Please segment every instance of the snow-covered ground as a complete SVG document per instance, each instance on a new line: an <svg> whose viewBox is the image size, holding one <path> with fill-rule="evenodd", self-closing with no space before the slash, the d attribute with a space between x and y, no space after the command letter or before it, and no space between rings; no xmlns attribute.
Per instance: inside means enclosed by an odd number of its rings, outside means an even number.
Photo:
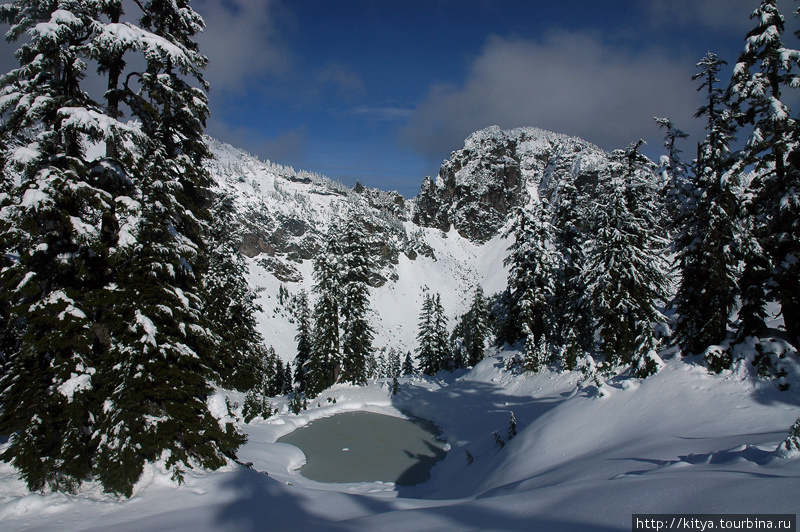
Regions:
<svg viewBox="0 0 800 532"><path fill-rule="evenodd" d="M402 254L396 267L397 279L370 291L371 324L375 330L374 346L378 349L393 348L403 353L415 350L418 319L426 292L439 293L452 330L457 318L468 309L478 283L487 295L505 290L508 272L503 262L511 241L500 234L481 246L462 237L452 228L447 234L432 228L418 228L407 221L409 228L413 227L424 235L425 240L435 251L435 258L419 256L412 260ZM285 361L293 360L296 355L295 328L291 315L279 302L278 293L281 285L293 296L304 290L310 293L313 285L313 263L309 260L295 264L303 278L300 282L281 282L259 264L257 258L249 260L249 283L259 294L257 302L263 311L256 314L259 332ZM312 302L317 296L311 294Z"/></svg>
<svg viewBox="0 0 800 532"><path fill-rule="evenodd" d="M472 370L430 378L402 378L400 393L392 397L389 382L377 381L366 387L337 386L319 396L302 415L289 414L284 403L279 403L280 413L265 422L259 418L242 427L251 439L240 451L241 461L253 463L253 470L234 464L215 472L188 471L185 484L176 486L158 466L150 466L131 499L118 501L102 494L97 486L87 485L78 495L28 494L10 466L0 464L0 530L138 531L383 530L630 530L632 513L800 513L800 459L774 452L800 411L800 380L794 367L791 391L779 392L770 382L753 380L745 366L717 377L690 360L668 359L662 372L643 381L620 378L607 383L601 395L593 385L580 384L580 373L545 372L537 375L516 375L504 369L504 359L513 354L508 350L489 357ZM305 459L300 450L275 439L314 419L348 410L364 410L400 416L403 409L438 423L451 449L444 460L434 466L429 482L405 489L389 483L324 484L304 479L297 470ZM512 411L516 419L518 434L502 448L495 442L495 432L505 438Z"/></svg>
<svg viewBox="0 0 800 532"><path fill-rule="evenodd" d="M492 354L472 370L430 378L401 378L401 391L393 397L389 382L377 381L366 387L338 386L324 393L299 415L289 413L285 400L278 400L279 413L270 419L238 424L250 439L239 451L241 462L253 462L252 470L233 463L215 472L187 471L184 484L178 487L158 464L148 466L131 499L120 501L104 494L96 484L88 484L77 495L28 493L11 466L0 461L0 532L23 530L94 531L190 531L339 530L343 531L404 530L578 530L583 531L630 530L632 513L800 513L800 458L774 452L800 413L800 371L793 356L788 391L779 392L772 382L753 379L746 361L735 371L713 376L693 360L667 358L660 373L643 381L618 377L601 390L582 382L580 372L517 375L505 369L505 360L516 354L510 350ZM407 489L388 483L324 484L304 479L297 470L306 458L298 448L275 442L279 437L318 418L349 410L364 410L393 415L406 411L439 424L450 449L445 459L434 466L430 481ZM505 288L507 271L503 264L510 241L498 236L479 246L451 232L404 224L407 233L419 233L436 257L399 255L395 279L370 292L376 348L415 349L417 322L425 290L440 292L451 325L466 309L478 282L488 296ZM322 233L343 197L328 193L323 179L247 158L230 148L217 147L216 176L233 190L238 206L257 203L313 223ZM312 288L312 261L292 262L302 280L282 283L260 265L258 256L249 259L249 284L258 291L260 333L285 361L295 356L295 327L288 309L278 301L281 286L293 295ZM501 448L494 433L506 439L512 412L519 432ZM221 392L211 399L212 411L226 413L225 397ZM242 394L230 394L230 400L241 405Z"/></svg>

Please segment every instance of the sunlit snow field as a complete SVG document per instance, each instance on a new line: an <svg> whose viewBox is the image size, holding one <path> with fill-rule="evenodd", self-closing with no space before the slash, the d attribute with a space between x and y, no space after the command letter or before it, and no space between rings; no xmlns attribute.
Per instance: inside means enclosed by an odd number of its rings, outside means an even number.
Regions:
<svg viewBox="0 0 800 532"><path fill-rule="evenodd" d="M284 397L274 401L279 413L267 420L235 421L250 438L237 455L252 468L233 463L215 472L187 471L184 485L177 486L159 464L148 465L130 500L118 500L103 493L97 484L87 484L76 495L29 493L10 465L0 462L0 532L35 530L118 532L139 531L247 532L281 530L369 531L512 530L582 531L631 530L632 513L800 513L800 458L775 452L800 412L800 371L794 358L788 361L790 391L778 392L773 382L755 379L747 359L734 371L711 376L698 360L665 356L665 368L646 380L615 378L599 390L575 371L517 375L504 368L515 350L494 351L472 370L427 377L401 377L399 394L391 395L391 382L373 381L366 387L337 385L312 401L300 415L290 413ZM296 429L337 414L355 410L400 417L406 412L437 424L448 451L424 483L406 487L387 482L322 483L302 476L306 457L298 447L276 441ZM420 230L437 258L399 256L396 280L371 291L371 322L375 330L375 348L416 349L417 318L426 292L440 292L451 325L465 310L478 282L488 296L503 289L508 275L503 263L510 242L499 235L481 246L462 238L454 229L447 233L428 228ZM268 166L242 160L230 147L229 161L218 146L219 174L229 172L239 203L262 202L271 209L290 209L324 228L333 196L300 191L300 182L278 182ZM259 293L259 331L285 361L294 359L296 329L286 308L277 302L281 282L251 259L248 282ZM291 295L312 287L311 261L295 264L304 280L284 285ZM226 394L220 391L208 401L211 411L226 420ZM227 398L240 414L243 394L227 394ZM507 439L512 412L517 423L517 436Z"/></svg>
<svg viewBox="0 0 800 532"><path fill-rule="evenodd" d="M792 391L778 392L771 383L754 381L745 369L715 377L691 361L669 359L661 372L645 381L621 379L607 384L601 396L593 385L578 385L579 373L547 373L516 376L503 369L508 351L488 358L472 370L433 378L402 378L399 394L392 396L390 382L374 382L368 387L337 386L320 396L300 415L291 414L282 402L280 415L241 426L251 439L240 451L240 460L253 463L252 469L233 464L213 473L190 471L183 486L177 486L157 467L149 467L130 500L116 501L90 485L77 495L28 494L9 465L0 466L0 530L90 530L94 531L183 530L203 531L314 530L532 530L630 530L631 514L652 512L733 513L799 513L800 459L774 452L798 414L798 381L795 367ZM310 481L297 471L306 459L298 448L275 440L316 419L355 409L398 416L405 410L440 425L450 449L444 460L433 466L431 480L411 488L387 482L335 484ZM518 422L518 435L500 448L493 433L506 437L511 411Z"/></svg>

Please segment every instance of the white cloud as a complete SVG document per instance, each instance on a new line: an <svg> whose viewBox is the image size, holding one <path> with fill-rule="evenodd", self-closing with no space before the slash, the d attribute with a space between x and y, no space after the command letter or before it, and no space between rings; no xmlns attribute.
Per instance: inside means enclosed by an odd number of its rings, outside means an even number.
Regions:
<svg viewBox="0 0 800 532"><path fill-rule="evenodd" d="M212 91L238 92L246 87L247 82L272 74L285 72L291 61L291 55L281 36L280 29L285 22L281 18L281 7L276 0L197 0L193 5L194 9L204 17L206 29L197 39L202 53L209 57L210 63L205 74L206 80L211 83Z"/></svg>
<svg viewBox="0 0 800 532"><path fill-rule="evenodd" d="M501 127L533 126L582 137L607 149L626 146L637 138L654 139L661 137L652 121L653 116L669 116L680 128L691 130L692 115L701 103L690 76L694 73L694 61L679 57L671 57L663 51L639 51L635 53L609 45L595 34L559 31L549 33L540 41L491 37L471 66L467 79L462 86L436 86L416 109L402 135L403 141L430 157L439 157L460 146L464 138L472 131L495 124Z"/></svg>

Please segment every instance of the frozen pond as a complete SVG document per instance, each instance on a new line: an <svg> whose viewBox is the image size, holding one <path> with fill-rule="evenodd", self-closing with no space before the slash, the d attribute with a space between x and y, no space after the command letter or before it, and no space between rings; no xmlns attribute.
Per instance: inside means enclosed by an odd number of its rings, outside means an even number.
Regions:
<svg viewBox="0 0 800 532"><path fill-rule="evenodd" d="M431 467L445 456L444 442L436 439L440 431L432 422L417 418L408 419L361 411L336 414L330 417L319 419L282 437L278 441L296 446L304 452L308 463L301 468L302 475L308 479L331 483L344 483L378 481L393 482L401 486L411 486L427 481Z"/></svg>

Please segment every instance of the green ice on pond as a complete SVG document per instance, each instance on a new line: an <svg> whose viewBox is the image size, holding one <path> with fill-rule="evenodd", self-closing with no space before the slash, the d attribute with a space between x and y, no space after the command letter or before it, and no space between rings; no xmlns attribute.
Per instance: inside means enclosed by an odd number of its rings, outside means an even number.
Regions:
<svg viewBox="0 0 800 532"><path fill-rule="evenodd" d="M432 422L418 418L403 418L363 411L339 413L330 417L319 419L282 437L278 441L296 446L304 452L308 461L301 469L302 475L308 479L330 483L346 483L380 481L393 482L401 486L412 486L426 481L434 464L445 457L445 443L437 438L441 431Z"/></svg>

